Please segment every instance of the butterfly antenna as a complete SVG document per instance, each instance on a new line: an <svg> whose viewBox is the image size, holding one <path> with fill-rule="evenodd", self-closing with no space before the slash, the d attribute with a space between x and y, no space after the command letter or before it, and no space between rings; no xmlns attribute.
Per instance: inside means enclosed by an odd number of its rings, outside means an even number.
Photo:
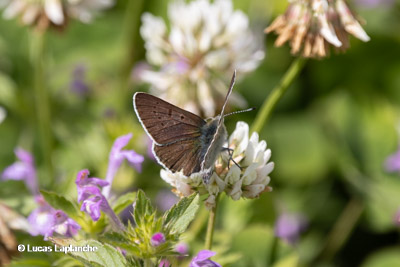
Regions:
<svg viewBox="0 0 400 267"><path fill-rule="evenodd" d="M234 83L235 85L236 75L236 69L235 69L232 77L228 92L227 93L222 109L220 115L219 123L221 123L222 120L224 116L223 114L229 97L233 89Z"/></svg>
<svg viewBox="0 0 400 267"><path fill-rule="evenodd" d="M236 114L241 113L252 111L256 109L257 108L254 107L244 110L237 111L223 115L224 118L228 116Z"/></svg>

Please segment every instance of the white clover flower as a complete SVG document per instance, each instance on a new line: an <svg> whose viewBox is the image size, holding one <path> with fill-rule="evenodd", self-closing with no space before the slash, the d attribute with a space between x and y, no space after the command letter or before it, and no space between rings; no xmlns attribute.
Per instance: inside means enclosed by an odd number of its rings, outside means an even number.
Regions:
<svg viewBox="0 0 400 267"><path fill-rule="evenodd" d="M235 68L240 73L247 73L257 68L264 56L262 39L257 39L249 29L249 22L247 17L243 12L233 9L231 0L217 0L211 3L207 0L196 0L189 3L182 1L173 2L169 7L168 15L170 23L170 31L163 20L146 12L142 17L143 24L140 31L145 43L147 61L158 70L142 70L139 75L140 80L151 84L153 91L169 102L200 115L209 116L214 116L216 109L223 101L226 94L226 82L230 77ZM245 100L235 93L231 99L237 106L245 106Z"/></svg>
<svg viewBox="0 0 400 267"><path fill-rule="evenodd" d="M0 107L0 124L3 122L7 115L6 111L1 105Z"/></svg>
<svg viewBox="0 0 400 267"><path fill-rule="evenodd" d="M23 24L30 25L34 25L42 29L46 28L50 25L57 26L64 26L69 17L75 18L85 23L89 23L92 19L94 14L101 10L109 7L114 4L114 0L0 0L0 7L4 7L3 17L7 19L11 19L19 16Z"/></svg>
<svg viewBox="0 0 400 267"><path fill-rule="evenodd" d="M271 155L271 151L264 140L260 141L258 134L254 132L249 139L249 127L247 123L239 121L224 147L228 147L233 150L233 155L231 159L227 152L222 152L220 156L215 163L214 170L208 184L203 184L201 173L194 173L189 177L185 176L180 172L174 173L165 170L161 170L161 178L174 187L174 192L180 196L187 196L197 190L200 194L208 193L210 195L205 202L206 207L210 208L214 206L217 195L224 192L234 200L239 200L241 197L246 198L257 198L261 193L273 190L268 186L270 179L269 174L274 170L274 162L269 162ZM239 166L238 166L231 160L233 159Z"/></svg>
<svg viewBox="0 0 400 267"><path fill-rule="evenodd" d="M293 0L284 14L277 17L265 31L267 33L274 31L279 35L275 43L276 46L280 46L289 41L292 49L290 53L294 54L301 53L303 57L321 58L328 55L330 45L334 46L337 50L346 51L349 47L349 34L365 42L370 40L369 36L365 32L356 18L358 16L352 13L344 0Z"/></svg>

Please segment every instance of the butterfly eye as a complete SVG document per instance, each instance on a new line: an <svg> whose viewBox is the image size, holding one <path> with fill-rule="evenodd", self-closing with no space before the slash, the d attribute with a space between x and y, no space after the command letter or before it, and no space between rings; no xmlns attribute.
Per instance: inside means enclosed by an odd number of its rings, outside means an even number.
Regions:
<svg viewBox="0 0 400 267"><path fill-rule="evenodd" d="M182 121L185 117L181 115L180 119L181 118Z"/></svg>

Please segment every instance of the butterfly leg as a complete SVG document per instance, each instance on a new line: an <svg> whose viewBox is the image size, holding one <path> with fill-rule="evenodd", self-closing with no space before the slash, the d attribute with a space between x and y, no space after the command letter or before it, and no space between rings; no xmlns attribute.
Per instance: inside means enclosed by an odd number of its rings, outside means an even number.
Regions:
<svg viewBox="0 0 400 267"><path fill-rule="evenodd" d="M233 154L234 150L230 148L226 147L224 147L223 146L222 151L228 151L229 156L228 165L228 169L230 169L230 161L232 161L236 166L240 168L240 170L244 169L233 159Z"/></svg>

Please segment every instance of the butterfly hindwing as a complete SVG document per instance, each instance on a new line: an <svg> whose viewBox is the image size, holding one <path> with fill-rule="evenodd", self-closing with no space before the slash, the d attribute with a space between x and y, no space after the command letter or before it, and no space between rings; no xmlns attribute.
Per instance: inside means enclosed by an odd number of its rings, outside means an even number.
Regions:
<svg viewBox="0 0 400 267"><path fill-rule="evenodd" d="M144 93L136 93L134 96L134 105L137 115L147 132L158 145L167 145L182 140L192 140L199 138L201 134L200 129L206 123L203 119L192 113L179 108L169 103L151 95Z"/></svg>
<svg viewBox="0 0 400 267"><path fill-rule="evenodd" d="M183 140L175 143L163 146L158 145L154 143L153 146L153 150L159 162L165 167L173 172L182 171L184 175L189 176L193 173L201 171L201 147L199 142L191 140Z"/></svg>

